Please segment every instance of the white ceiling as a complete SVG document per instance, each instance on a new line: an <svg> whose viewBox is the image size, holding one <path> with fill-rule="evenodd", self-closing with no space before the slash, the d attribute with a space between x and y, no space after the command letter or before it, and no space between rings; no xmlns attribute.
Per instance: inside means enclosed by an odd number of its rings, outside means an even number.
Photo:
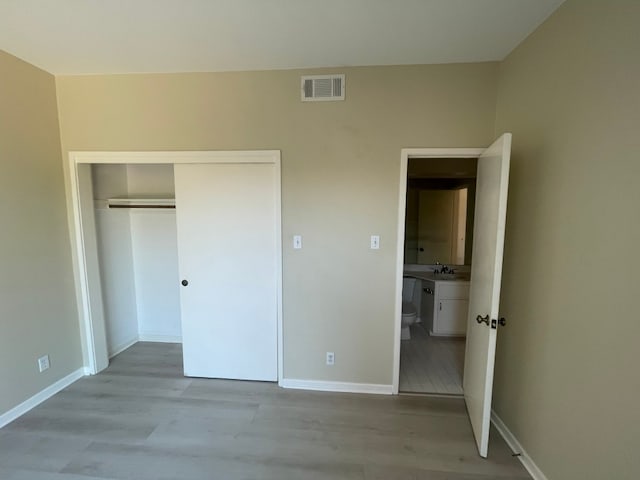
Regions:
<svg viewBox="0 0 640 480"><path fill-rule="evenodd" d="M54 74L218 71L278 69L313 67L470 62L501 60L559 6L563 0L0 0L0 48Z"/></svg>

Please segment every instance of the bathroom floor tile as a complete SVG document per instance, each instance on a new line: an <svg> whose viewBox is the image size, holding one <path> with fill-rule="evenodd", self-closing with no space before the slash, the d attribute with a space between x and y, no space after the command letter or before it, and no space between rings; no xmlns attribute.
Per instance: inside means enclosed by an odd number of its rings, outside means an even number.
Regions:
<svg viewBox="0 0 640 480"><path fill-rule="evenodd" d="M401 392L430 393L458 395L462 395L462 377L464 362L465 338L431 337L421 324L411 325L411 339L401 341L400 380L399 388Z"/></svg>

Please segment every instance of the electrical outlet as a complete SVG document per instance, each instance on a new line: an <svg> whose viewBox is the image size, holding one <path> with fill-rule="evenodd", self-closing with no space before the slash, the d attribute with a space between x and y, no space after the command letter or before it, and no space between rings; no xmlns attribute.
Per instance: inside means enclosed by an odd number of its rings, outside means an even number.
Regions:
<svg viewBox="0 0 640 480"><path fill-rule="evenodd" d="M326 352L326 365L330 365L328 366L334 365L335 361L335 356L334 352Z"/></svg>
<svg viewBox="0 0 640 480"><path fill-rule="evenodd" d="M50 368L50 363L49 356L45 355L37 359L37 361L40 374L41 373L46 370Z"/></svg>

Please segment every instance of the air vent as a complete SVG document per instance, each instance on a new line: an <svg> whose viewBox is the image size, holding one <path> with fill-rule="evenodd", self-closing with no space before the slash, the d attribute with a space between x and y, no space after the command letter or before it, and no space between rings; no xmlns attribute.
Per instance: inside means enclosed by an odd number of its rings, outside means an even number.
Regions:
<svg viewBox="0 0 640 480"><path fill-rule="evenodd" d="M345 74L337 74L335 75L327 75L301 76L301 95L302 101L333 101L344 100L345 96Z"/></svg>

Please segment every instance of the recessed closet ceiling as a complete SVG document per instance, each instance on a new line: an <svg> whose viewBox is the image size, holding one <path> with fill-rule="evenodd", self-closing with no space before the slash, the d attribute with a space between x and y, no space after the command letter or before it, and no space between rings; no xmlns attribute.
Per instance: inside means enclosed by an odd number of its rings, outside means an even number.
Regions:
<svg viewBox="0 0 640 480"><path fill-rule="evenodd" d="M0 0L0 48L54 74L220 71L300 68L311 67L472 62L501 60L559 6L563 0L54 0Z"/></svg>

